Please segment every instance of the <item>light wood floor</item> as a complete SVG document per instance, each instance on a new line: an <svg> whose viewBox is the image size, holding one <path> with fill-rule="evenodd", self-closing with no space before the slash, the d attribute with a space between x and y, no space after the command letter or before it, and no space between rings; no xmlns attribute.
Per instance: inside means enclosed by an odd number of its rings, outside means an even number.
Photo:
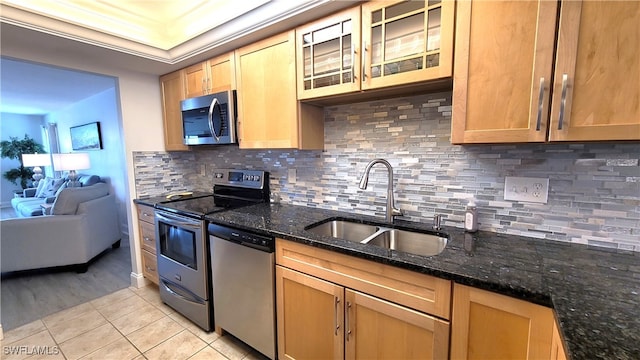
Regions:
<svg viewBox="0 0 640 360"><path fill-rule="evenodd" d="M72 270L61 271L51 270L41 270L5 275L0 281L0 307L1 311L0 322L5 332L30 322L103 296L130 286L130 276L131 270L130 249L124 238L121 247L117 249L110 249L90 264L87 273L79 274ZM1 212L1 218L11 217L12 209L3 208Z"/></svg>

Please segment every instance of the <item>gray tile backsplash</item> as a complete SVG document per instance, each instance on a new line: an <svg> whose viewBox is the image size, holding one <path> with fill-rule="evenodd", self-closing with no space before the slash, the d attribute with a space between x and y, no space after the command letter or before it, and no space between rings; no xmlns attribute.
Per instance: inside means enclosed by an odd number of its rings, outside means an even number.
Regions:
<svg viewBox="0 0 640 360"><path fill-rule="evenodd" d="M181 190L211 190L211 175L215 168L254 168L271 172L271 188L282 202L384 216L387 174L383 166L376 165L371 173L368 190L358 190L358 181L367 163L374 158L386 158L394 167L396 205L404 210L406 220L430 221L435 213L443 214L443 224L461 227L466 203L471 195L477 200L481 230L640 251L640 143L521 144L457 146L449 143L451 120L451 92L440 93L335 106L325 107L325 151L270 150L241 150L232 145L199 149L191 152L134 152L137 196L158 195ZM539 204L507 201L503 199L505 176L517 176L549 178L549 199L547 204Z"/></svg>

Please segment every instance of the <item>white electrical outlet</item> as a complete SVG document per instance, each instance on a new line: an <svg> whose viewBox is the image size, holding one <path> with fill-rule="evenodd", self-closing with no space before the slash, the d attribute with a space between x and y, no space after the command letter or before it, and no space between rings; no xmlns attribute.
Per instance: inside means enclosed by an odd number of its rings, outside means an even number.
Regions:
<svg viewBox="0 0 640 360"><path fill-rule="evenodd" d="M505 178L504 200L523 201L541 203L547 203L548 198L549 182L549 178L508 177Z"/></svg>

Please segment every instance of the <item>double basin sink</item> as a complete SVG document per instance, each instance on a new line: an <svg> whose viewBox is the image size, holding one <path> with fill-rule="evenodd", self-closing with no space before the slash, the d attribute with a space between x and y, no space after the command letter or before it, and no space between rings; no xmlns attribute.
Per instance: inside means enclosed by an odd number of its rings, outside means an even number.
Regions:
<svg viewBox="0 0 640 360"><path fill-rule="evenodd" d="M317 235L323 236L327 236L360 243L423 256L431 256L439 254L443 251L447 244L448 238L447 234L417 231L392 228L385 225L369 224L360 223L354 220L339 218L341 219L331 219L325 220L309 225L305 229Z"/></svg>

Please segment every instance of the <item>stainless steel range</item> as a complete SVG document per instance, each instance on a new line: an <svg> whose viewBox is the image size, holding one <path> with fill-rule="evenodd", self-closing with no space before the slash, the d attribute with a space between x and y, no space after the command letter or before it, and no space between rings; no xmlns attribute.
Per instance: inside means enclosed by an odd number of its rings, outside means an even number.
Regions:
<svg viewBox="0 0 640 360"><path fill-rule="evenodd" d="M207 331L211 331L214 326L211 265L209 258L210 253L205 216L212 213L263 202L269 201L269 190L268 173L263 171L222 169L214 172L213 194L157 204L155 214L158 271L160 283L159 290L161 298L165 303Z"/></svg>

